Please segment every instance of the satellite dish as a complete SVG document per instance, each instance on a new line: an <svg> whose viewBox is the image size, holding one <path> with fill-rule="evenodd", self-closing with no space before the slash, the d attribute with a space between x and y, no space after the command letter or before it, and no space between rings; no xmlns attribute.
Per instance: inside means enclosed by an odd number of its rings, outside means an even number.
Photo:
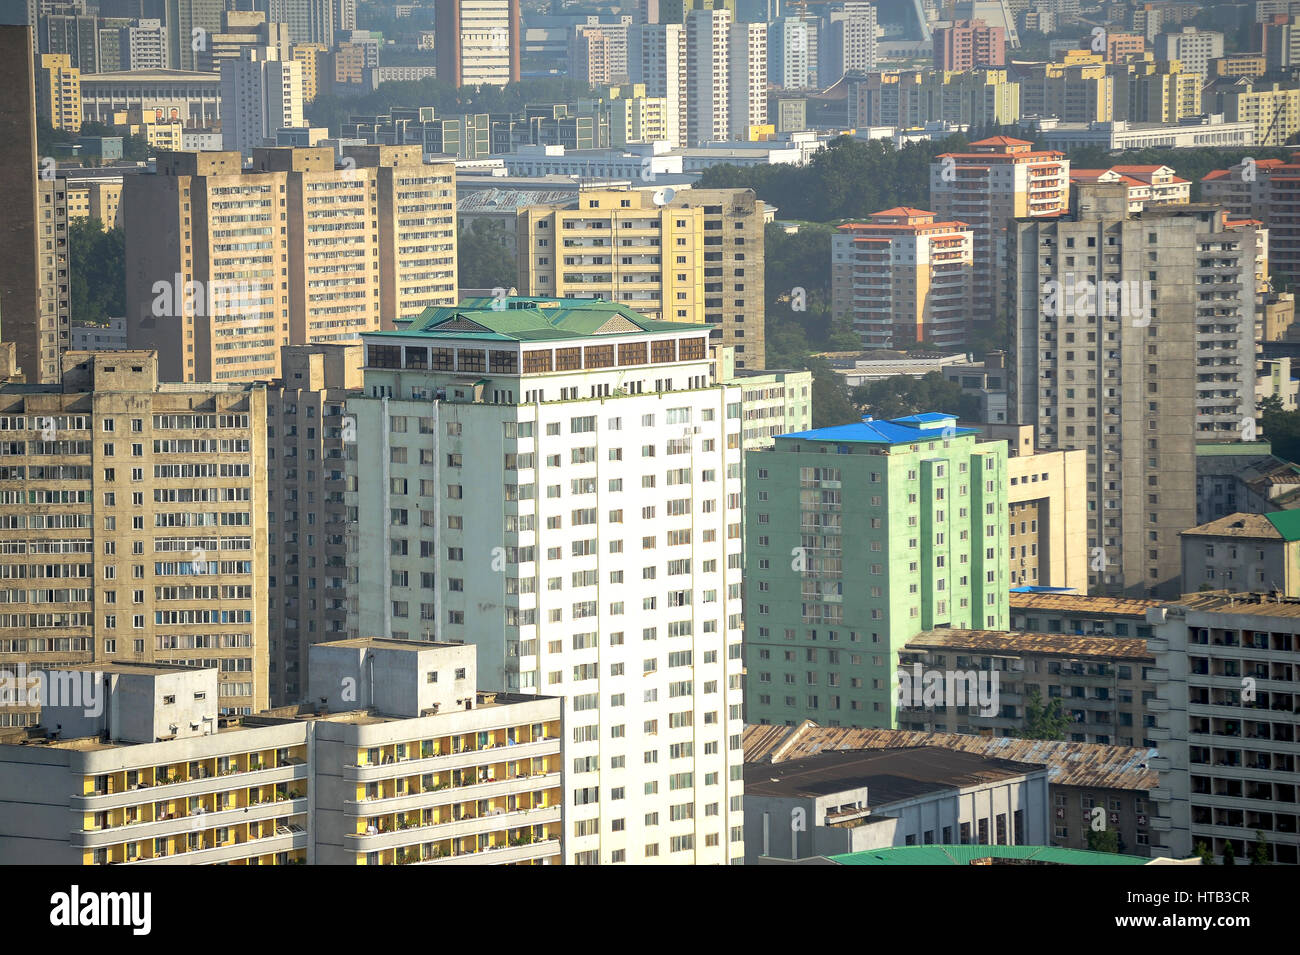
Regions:
<svg viewBox="0 0 1300 955"><path fill-rule="evenodd" d="M653 195L653 200L655 204L661 206L671 202L677 192L670 187L666 187L656 191Z"/></svg>

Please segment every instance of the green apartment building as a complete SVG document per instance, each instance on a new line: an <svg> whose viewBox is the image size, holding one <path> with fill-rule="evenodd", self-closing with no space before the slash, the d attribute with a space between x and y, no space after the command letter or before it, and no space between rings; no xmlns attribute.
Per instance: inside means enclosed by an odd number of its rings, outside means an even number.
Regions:
<svg viewBox="0 0 1300 955"><path fill-rule="evenodd" d="M748 452L745 458L745 639L747 723L795 724L807 718L827 726L896 728L896 676L899 649L916 633L937 627L1008 630L1007 443L978 441L978 430L956 427L953 415L926 413L890 421L873 420L779 436L770 450Z"/></svg>

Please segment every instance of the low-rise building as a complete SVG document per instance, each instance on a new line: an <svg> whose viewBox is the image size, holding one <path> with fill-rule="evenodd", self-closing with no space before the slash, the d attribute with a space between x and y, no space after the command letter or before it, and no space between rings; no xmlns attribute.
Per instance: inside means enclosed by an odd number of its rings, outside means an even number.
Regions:
<svg viewBox="0 0 1300 955"><path fill-rule="evenodd" d="M1153 600L1093 596L1071 593L1041 593L1013 591L1010 595L1011 629L1058 634L1147 638L1152 634L1146 619L1147 609L1160 604Z"/></svg>
<svg viewBox="0 0 1300 955"><path fill-rule="evenodd" d="M11 771L0 775L0 860L6 864L511 864L555 864L563 857L563 736L559 698L476 692L474 647L365 638L317 645L312 652L312 694L324 701L222 720L217 714L217 670L210 668L140 664L65 666L49 670L58 698L45 702L44 728L6 737L0 755Z"/></svg>
<svg viewBox="0 0 1300 955"><path fill-rule="evenodd" d="M914 685L936 673L946 678L920 700L919 688L904 700L913 704L899 709L899 728L927 732L1017 735L1024 730L1031 691L1036 688L1043 706L1058 698L1069 721L1068 738L1074 742L1148 746L1146 702L1154 695L1148 675L1155 662L1142 639L1103 636L1093 637L1043 633L938 629L925 631L908 640L899 657L900 680Z"/></svg>
<svg viewBox="0 0 1300 955"><path fill-rule="evenodd" d="M1265 514L1235 513L1184 531L1181 535L1183 559L1182 582L1186 592L1222 589L1228 591L1269 591L1300 598L1300 510L1286 510Z"/></svg>
<svg viewBox="0 0 1300 955"><path fill-rule="evenodd" d="M897 749L839 750L773 763L745 763L745 840L747 865L902 846L950 844L1044 845L1047 839L1048 773L1044 766L932 746Z"/></svg>
<svg viewBox="0 0 1300 955"><path fill-rule="evenodd" d="M1184 118L1176 124L1131 122L1122 120L1090 122L1061 122L1038 116L1026 116L1021 119L1021 125L1038 129L1038 140L1044 148L1065 151L1093 147L1112 152L1160 148L1223 148L1257 145L1257 126L1254 119L1228 120L1220 112L1215 114Z"/></svg>
<svg viewBox="0 0 1300 955"><path fill-rule="evenodd" d="M1150 852L1150 793L1159 779L1149 763L1157 754L1151 748L948 733L927 733L898 730L823 727L807 720L796 727L748 724L744 737L745 758L749 763L770 764L837 750L873 750L930 746L1047 767L1052 816L1047 844L1067 849L1086 849L1101 808L1101 829L1117 832L1119 851L1145 856Z"/></svg>

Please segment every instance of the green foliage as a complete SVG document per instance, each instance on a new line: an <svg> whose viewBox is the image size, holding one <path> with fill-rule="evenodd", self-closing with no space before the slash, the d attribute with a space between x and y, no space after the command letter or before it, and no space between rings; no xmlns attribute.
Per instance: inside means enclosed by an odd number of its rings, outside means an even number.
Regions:
<svg viewBox="0 0 1300 955"><path fill-rule="evenodd" d="M699 188L752 188L760 199L777 207L780 219L826 222L844 219L860 219L884 209L902 205L927 209L929 202L929 164L938 154L964 148L969 144L963 136L951 137L940 142L912 143L897 151L884 141L863 142L844 135L831 142L828 148L814 155L805 167L786 164L762 165L740 168L726 164L706 169L699 180Z"/></svg>
<svg viewBox="0 0 1300 955"><path fill-rule="evenodd" d="M1200 857L1202 866L1208 866L1215 865L1215 860L1213 852L1207 844L1203 841L1199 841L1195 844L1193 855Z"/></svg>
<svg viewBox="0 0 1300 955"><path fill-rule="evenodd" d="M1252 847L1250 861L1252 865L1267 865L1271 864L1269 847L1262 831L1256 830L1256 840Z"/></svg>
<svg viewBox="0 0 1300 955"><path fill-rule="evenodd" d="M825 359L809 359L803 364L814 373L812 396L813 428L820 428L860 421L858 411L850 401L843 378L834 371Z"/></svg>
<svg viewBox="0 0 1300 955"><path fill-rule="evenodd" d="M977 396L963 394L959 385L949 380L940 371L932 371L921 378L899 375L861 385L852 391L852 400L877 419L896 418L923 412L943 412L955 414L960 418L970 419L978 416L980 404Z"/></svg>
<svg viewBox="0 0 1300 955"><path fill-rule="evenodd" d="M1118 834L1113 830L1089 830L1087 837L1087 845L1089 850L1099 852L1120 853Z"/></svg>
<svg viewBox="0 0 1300 955"><path fill-rule="evenodd" d="M70 304L71 323L101 323L112 317L125 316L125 237L121 229L104 230L98 219L71 222L68 227Z"/></svg>
<svg viewBox="0 0 1300 955"><path fill-rule="evenodd" d="M1262 437L1270 442L1273 454L1287 461L1295 461L1300 459L1300 410L1288 411L1283 409L1280 399L1276 396L1269 396L1259 401L1259 421L1262 432Z"/></svg>
<svg viewBox="0 0 1300 955"><path fill-rule="evenodd" d="M526 104L566 103L592 95L588 84L565 78L527 79L501 87L487 85L456 87L448 82L431 77L415 81L382 83L377 91L360 96L320 95L305 108L306 119L312 126L327 126L334 135L339 135L341 125L354 115L375 115L387 113L393 106L433 106L439 116L472 113L521 112Z"/></svg>
<svg viewBox="0 0 1300 955"><path fill-rule="evenodd" d="M1225 842L1221 863L1225 866L1232 866L1236 865L1236 857L1234 845L1231 840Z"/></svg>
<svg viewBox="0 0 1300 955"><path fill-rule="evenodd" d="M47 120L38 119L37 136L37 150L39 156L51 156L59 158L55 150L56 146L76 144L80 136L123 136L123 160L134 162L146 160L154 154L154 149L143 137L123 135L120 128L94 122L83 122L79 132L70 132L53 128ZM87 156L80 160L85 165L95 165L95 157Z"/></svg>
<svg viewBox="0 0 1300 955"><path fill-rule="evenodd" d="M489 220L478 220L472 225L463 225L458 235L458 287L484 289L516 287L518 281L514 237L507 232L501 223Z"/></svg>
<svg viewBox="0 0 1300 955"><path fill-rule="evenodd" d="M1019 736L1028 739L1055 740L1064 740L1070 723L1069 717L1064 712L1061 698L1051 699L1046 706L1042 702L1039 687L1035 686L1028 691L1025 707L1025 726Z"/></svg>

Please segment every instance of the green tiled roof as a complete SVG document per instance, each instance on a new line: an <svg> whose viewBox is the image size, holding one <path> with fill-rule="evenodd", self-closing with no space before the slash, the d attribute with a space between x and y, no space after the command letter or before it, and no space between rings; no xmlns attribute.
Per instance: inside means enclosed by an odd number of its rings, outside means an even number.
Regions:
<svg viewBox="0 0 1300 955"><path fill-rule="evenodd" d="M830 856L830 861L843 865L969 865L976 860L990 858L1015 859L1069 865L1143 865L1149 863L1150 859L1120 854L1042 846L972 845L930 845L889 848Z"/></svg>
<svg viewBox="0 0 1300 955"><path fill-rule="evenodd" d="M1264 515L1272 524L1285 540L1290 541L1300 540L1300 510L1285 510L1269 513Z"/></svg>
<svg viewBox="0 0 1300 955"><path fill-rule="evenodd" d="M465 300L455 307L429 307L404 330L372 333L376 335L439 337L494 341L538 342L597 336L610 337L658 332L707 331L706 326L650 319L624 305L596 299L566 299L511 297L501 300L482 297ZM441 331L437 326L454 322L460 327ZM481 329L465 328L466 321Z"/></svg>

